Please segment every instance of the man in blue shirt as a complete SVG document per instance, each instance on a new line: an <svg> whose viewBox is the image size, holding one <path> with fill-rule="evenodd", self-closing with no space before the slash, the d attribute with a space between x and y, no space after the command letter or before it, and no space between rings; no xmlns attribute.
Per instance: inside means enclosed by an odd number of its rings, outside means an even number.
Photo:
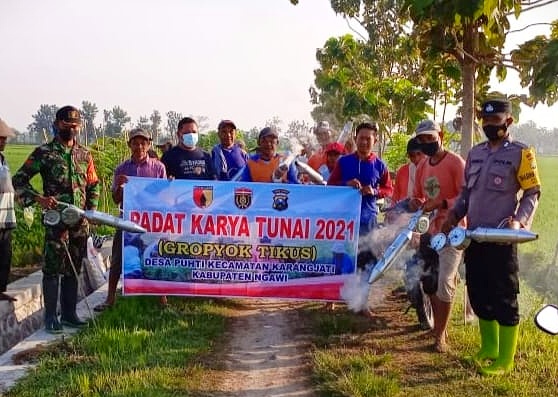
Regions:
<svg viewBox="0 0 558 397"><path fill-rule="evenodd" d="M229 181L245 166L248 158L247 154L239 145L235 143L236 131L236 127L233 121L229 120L222 120L218 126L218 136L221 143L214 146L211 153L213 164L219 180Z"/></svg>

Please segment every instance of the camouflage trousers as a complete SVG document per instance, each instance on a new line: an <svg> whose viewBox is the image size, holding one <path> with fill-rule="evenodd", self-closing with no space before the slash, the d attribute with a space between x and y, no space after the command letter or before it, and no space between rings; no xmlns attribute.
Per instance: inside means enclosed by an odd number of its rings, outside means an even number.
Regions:
<svg viewBox="0 0 558 397"><path fill-rule="evenodd" d="M87 255L87 240L89 231L88 222L84 221L70 228L57 226L53 227L45 226L45 241L43 271L43 275L55 275L59 274L74 277L74 273L72 269L68 254L64 245L66 244L77 273L81 273L82 261Z"/></svg>

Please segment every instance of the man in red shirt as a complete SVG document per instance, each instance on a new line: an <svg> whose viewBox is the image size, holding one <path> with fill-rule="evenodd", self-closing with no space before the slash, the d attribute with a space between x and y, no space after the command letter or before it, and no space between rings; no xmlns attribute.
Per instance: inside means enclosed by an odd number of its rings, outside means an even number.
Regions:
<svg viewBox="0 0 558 397"><path fill-rule="evenodd" d="M442 130L437 122L430 120L423 120L416 129L416 137L422 152L429 157L421 162L417 168L412 200L409 204L410 209L414 211L421 207L425 212L437 211L432 221L428 232L432 235L439 233L448 215L448 208L452 208L460 193L464 178L464 160L458 155L444 148L442 144ZM434 318L434 332L435 340L434 349L439 352L446 352L448 349L446 337L446 332L455 293L458 267L462 259L462 251L450 246L446 246L438 252L439 258L439 269L437 291L430 296Z"/></svg>

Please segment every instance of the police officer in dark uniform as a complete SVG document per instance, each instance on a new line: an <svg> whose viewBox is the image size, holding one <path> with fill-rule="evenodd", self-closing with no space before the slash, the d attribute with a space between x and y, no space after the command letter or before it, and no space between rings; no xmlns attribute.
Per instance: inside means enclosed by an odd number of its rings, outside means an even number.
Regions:
<svg viewBox="0 0 558 397"><path fill-rule="evenodd" d="M511 139L508 129L513 121L510 102L506 100L490 100L483 104L481 114L483 130L488 140L473 147L468 156L465 168L465 180L461 194L443 227L443 232L448 232L463 217L467 216L469 228L484 227L492 228L505 227L516 229L530 227L541 193L534 150L521 143ZM480 243L472 241L465 253L466 275L469 296L474 312L479 318L481 348L473 357L482 375L497 375L509 372L513 367L518 335L519 314L517 295L519 291L517 245L513 244Z"/></svg>
<svg viewBox="0 0 558 397"><path fill-rule="evenodd" d="M55 136L53 140L35 149L13 177L13 184L19 201L24 207L36 202L45 210L60 210L64 208L60 203L68 203L87 210L96 209L100 191L99 179L96 172L91 153L84 147L77 143L76 136L82 124L80 112L74 106L64 106L57 111L54 123ZM77 224L67 225L63 221L45 227L45 239L43 273L43 296L45 311L45 331L52 333L61 333L64 325L71 327L80 327L86 324L76 315L76 306L78 295L78 275L81 269L82 260L86 254L86 243L88 235L88 223L83 217ZM37 174L41 175L43 186L43 195L36 191L30 184L31 178ZM58 319L57 309L59 283L60 285L61 323Z"/></svg>

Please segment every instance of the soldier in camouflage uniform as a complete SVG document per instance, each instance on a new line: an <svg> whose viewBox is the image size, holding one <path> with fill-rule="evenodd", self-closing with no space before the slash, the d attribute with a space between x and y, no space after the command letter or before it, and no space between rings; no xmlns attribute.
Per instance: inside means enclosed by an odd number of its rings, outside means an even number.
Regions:
<svg viewBox="0 0 558 397"><path fill-rule="evenodd" d="M83 209L93 209L97 208L100 186L91 154L82 146L77 143L75 137L81 126L81 117L79 111L71 106L64 106L57 111L54 125L55 137L51 142L36 148L13 177L13 182L19 202L25 207L37 202L44 210L51 209L63 210L60 202L69 203ZM43 274L43 295L45 310L45 328L47 332L58 333L63 331L62 324L72 327L79 327L86 324L77 317L76 310L78 287L78 280L76 276L81 270L81 263L86 254L86 243L88 235L88 222L83 217L77 224L69 226L61 222L54 226L45 226L45 240ZM33 189L29 182L32 177L39 173L43 182L43 195ZM60 297L61 307L61 324L56 313L60 275L61 279ZM66 251L66 246L76 271L72 267Z"/></svg>

